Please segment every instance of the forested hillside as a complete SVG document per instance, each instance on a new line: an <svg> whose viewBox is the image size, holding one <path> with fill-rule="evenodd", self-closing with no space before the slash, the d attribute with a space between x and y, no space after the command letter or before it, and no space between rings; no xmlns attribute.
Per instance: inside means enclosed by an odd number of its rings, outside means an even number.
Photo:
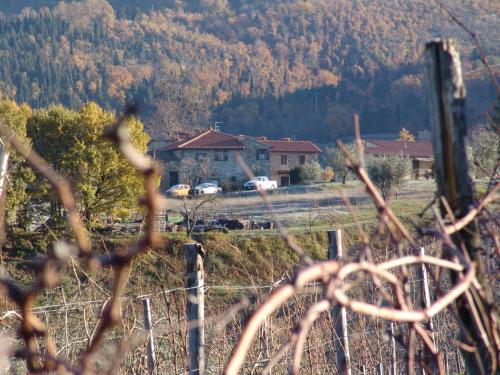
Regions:
<svg viewBox="0 0 500 375"><path fill-rule="evenodd" d="M0 0L0 91L5 96L38 108L59 102L76 109L90 99L107 108L121 109L126 102L134 100L142 104L142 118L153 137L162 136L174 127L201 127L220 120L225 131L236 133L305 137L326 142L351 133L352 113L360 112L364 133L389 133L404 127L414 132L428 126L422 53L425 41L438 36L459 37L465 72L480 67L479 56L468 36L460 30L434 1L348 0L271 1L183 0L158 1L90 0L61 3L50 0L9 2ZM500 7L495 1L468 0L459 3L450 2L449 8L479 34L492 63L500 62L500 50L497 37ZM472 122L481 121L480 114L489 109L495 93L488 79L480 72L468 76L469 106Z"/></svg>

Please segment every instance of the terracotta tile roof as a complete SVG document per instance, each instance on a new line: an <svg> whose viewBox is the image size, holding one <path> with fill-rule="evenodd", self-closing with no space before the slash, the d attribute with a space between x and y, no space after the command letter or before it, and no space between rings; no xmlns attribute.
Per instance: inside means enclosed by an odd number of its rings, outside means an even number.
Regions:
<svg viewBox="0 0 500 375"><path fill-rule="evenodd" d="M168 151L180 149L208 149L231 150L239 150L244 149L243 144L234 136L211 129L191 137L180 140L174 141L161 150L164 151Z"/></svg>
<svg viewBox="0 0 500 375"><path fill-rule="evenodd" d="M313 143L309 141L293 141L288 139L278 140L268 140L258 136L257 140L270 146L271 146L271 152L285 152L308 153L320 153L321 149L319 148Z"/></svg>
<svg viewBox="0 0 500 375"><path fill-rule="evenodd" d="M365 140L365 150L366 154L396 154L414 157L419 157L432 158L433 154L432 143L428 141L421 141L411 142L382 140Z"/></svg>

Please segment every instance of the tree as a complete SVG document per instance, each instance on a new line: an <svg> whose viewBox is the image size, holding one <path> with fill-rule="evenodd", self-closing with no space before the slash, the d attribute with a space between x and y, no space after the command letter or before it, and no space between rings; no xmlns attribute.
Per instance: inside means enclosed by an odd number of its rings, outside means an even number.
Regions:
<svg viewBox="0 0 500 375"><path fill-rule="evenodd" d="M183 200L183 213L184 220L186 227L186 233L189 237L193 231L198 223L200 219L200 212L203 207L208 204L215 203L218 198L216 194L210 194L201 196L196 199L189 200L185 198Z"/></svg>
<svg viewBox="0 0 500 375"><path fill-rule="evenodd" d="M299 185L303 183L305 179L304 175L304 171L302 167L296 167L290 170L290 184L295 185Z"/></svg>
<svg viewBox="0 0 500 375"><path fill-rule="evenodd" d="M35 176L33 172L26 164L25 160L16 152L11 150L9 146L0 139L0 198L6 202L6 218L7 224L12 224L17 223L23 226L27 224L27 220L19 220L22 212L27 213L26 207L28 204L28 186L35 180ZM31 145L26 135L26 126L28 118L31 114L31 110L29 106L25 105L18 106L14 101L8 100L0 100L0 121L4 122L24 144Z"/></svg>
<svg viewBox="0 0 500 375"><path fill-rule="evenodd" d="M95 103L90 103L81 107L77 124L80 134L79 138L74 147L74 156L77 161L76 166L78 173L76 181L78 196L81 200L82 210L85 217L92 224L97 215L113 215L117 210L125 208L132 210L137 208L137 197L142 196L143 190L143 179L118 151L106 140L102 136L104 129L115 120L115 116L110 112L106 112ZM147 149L147 143L149 139L143 128L143 123L132 117L127 124L133 145L139 150L145 153Z"/></svg>
<svg viewBox="0 0 500 375"><path fill-rule="evenodd" d="M408 131L408 130L403 127L400 132L398 141L404 141L411 142L415 142L415 136Z"/></svg>
<svg viewBox="0 0 500 375"><path fill-rule="evenodd" d="M343 185L345 184L349 175L350 171L347 167L345 163L344 156L342 152L339 148L325 148L325 157L327 164L331 166L333 169L335 180L337 180L337 177L341 179ZM345 146L352 156L355 157L357 156L355 144L346 144Z"/></svg>
<svg viewBox="0 0 500 375"><path fill-rule="evenodd" d="M310 160L312 161L308 161L302 166L303 170L304 178L305 182L310 183L308 184L313 183L320 180L321 178L322 173L322 169L318 161L314 160Z"/></svg>
<svg viewBox="0 0 500 375"><path fill-rule="evenodd" d="M402 185L406 176L408 175L410 167L410 162L408 158L395 155L385 155L381 156L376 156L369 159L367 167L367 171L370 178L379 189L384 197L385 198L395 191L397 191Z"/></svg>
<svg viewBox="0 0 500 375"><path fill-rule="evenodd" d="M201 161L197 161L190 157L182 160L179 167L180 172L184 181L192 187L193 187L200 183L202 180L207 178L211 174L211 170L208 158L204 157Z"/></svg>
<svg viewBox="0 0 500 375"><path fill-rule="evenodd" d="M332 181L332 180L334 177L334 173L332 168L330 167L326 167L323 171L321 176L323 181L328 182Z"/></svg>
<svg viewBox="0 0 500 375"><path fill-rule="evenodd" d="M85 104L78 113L60 106L53 106L46 110L36 111L28 123L28 133L34 141L34 147L53 167L56 171L68 177L73 187L82 213L89 225L93 225L104 216L111 215L124 208L132 210L137 207L137 197L141 195L143 188L142 179L122 155L118 153L110 143L102 138L103 130L115 120L114 114L105 111L94 103ZM129 130L133 144L141 151L146 152L148 137L144 131L142 123L135 118L128 121ZM42 193L52 206L51 214L57 219L61 216L60 206L49 190Z"/></svg>
<svg viewBox="0 0 500 375"><path fill-rule="evenodd" d="M500 153L500 137L498 133L481 126L473 129L469 137L470 151L472 155L469 156L474 165L475 177L488 177L494 172Z"/></svg>

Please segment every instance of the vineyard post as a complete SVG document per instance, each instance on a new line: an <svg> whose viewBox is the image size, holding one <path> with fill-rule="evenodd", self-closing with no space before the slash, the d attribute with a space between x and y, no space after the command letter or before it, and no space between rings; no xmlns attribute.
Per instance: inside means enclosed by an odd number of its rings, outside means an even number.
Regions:
<svg viewBox="0 0 500 375"><path fill-rule="evenodd" d="M265 365L266 364L267 365L268 364L271 357L270 345L269 340L270 331L269 326L269 317L267 317L264 322L263 329L264 348L266 359ZM272 375L272 370L270 370L268 375Z"/></svg>
<svg viewBox="0 0 500 375"><path fill-rule="evenodd" d="M142 302L143 302L144 326L144 328L147 334L147 360L148 374L150 375L155 372L156 360L154 344L152 322L151 315L150 302L150 298L144 298Z"/></svg>
<svg viewBox="0 0 500 375"><path fill-rule="evenodd" d="M391 375L397 375L397 356L396 343L394 333L394 323L390 322L389 328L390 332L391 350Z"/></svg>
<svg viewBox="0 0 500 375"><path fill-rule="evenodd" d="M465 216L474 205L473 191L468 169L465 141L467 130L465 103L466 93L462 75L460 60L456 42L450 39L437 39L426 44L426 60L429 92L428 94L434 156L434 169L442 217L448 216L451 220L459 220ZM496 342L498 315L493 298L488 291L488 277L481 252L481 237L477 217L463 228L450 235L456 248L465 253L464 257L472 260L477 265L477 278L481 286L481 292L474 286L455 301L461 328L461 340L468 345L477 348L473 351L462 350L467 373L489 373L495 371L498 361L492 343ZM454 258L452 251L445 248L445 253L448 258ZM452 272L451 277L454 284L458 281L458 275ZM481 312L480 316L472 316L470 309Z"/></svg>
<svg viewBox="0 0 500 375"><path fill-rule="evenodd" d="M384 375L383 364L381 363L379 363L378 368L378 375Z"/></svg>
<svg viewBox="0 0 500 375"><path fill-rule="evenodd" d="M349 347L347 327L347 322L346 309L338 304L335 304L331 311L332 320L334 323L334 328L335 332L334 337L334 343L337 359L337 365L340 374L351 375L351 369ZM328 259L333 260L341 260L343 256L342 237L342 232L339 228L338 230L329 230L328 233L329 246L328 251Z"/></svg>
<svg viewBox="0 0 500 375"><path fill-rule="evenodd" d="M430 293L428 275L426 265L422 262L420 271L421 275L422 288L423 292L422 294L423 298L423 301L425 308L429 308L431 305ZM430 318L427 324L427 328L430 330L432 340L437 350L437 344L435 334L434 326L432 318ZM425 251L424 247L420 247L420 256L425 256ZM421 372L425 375L425 371L423 368Z"/></svg>
<svg viewBox="0 0 500 375"><path fill-rule="evenodd" d="M189 374L200 375L205 374L205 349L204 326L204 272L203 263L204 249L200 244L194 243L189 243L184 245L184 250L186 258L186 277L187 299L188 344L189 356Z"/></svg>
<svg viewBox="0 0 500 375"><path fill-rule="evenodd" d="M423 262L421 265L421 276L423 291L423 296L425 308L429 308L431 305L430 291L429 287L429 283L426 265ZM436 342L434 326L432 318L428 321L428 328L431 333L432 338L437 349L437 344ZM425 251L424 247L420 247L420 256L425 256Z"/></svg>

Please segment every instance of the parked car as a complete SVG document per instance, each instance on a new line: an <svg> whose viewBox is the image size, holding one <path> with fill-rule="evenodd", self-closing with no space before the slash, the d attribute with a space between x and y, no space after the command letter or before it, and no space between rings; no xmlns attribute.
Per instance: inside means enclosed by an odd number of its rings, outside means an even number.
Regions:
<svg viewBox="0 0 500 375"><path fill-rule="evenodd" d="M187 197L189 193L190 189L190 185L183 184L179 184L171 187L165 191L165 194L171 197Z"/></svg>
<svg viewBox="0 0 500 375"><path fill-rule="evenodd" d="M243 188L245 190L269 190L276 189L277 187L277 181L269 180L268 177L264 176L258 176L244 183Z"/></svg>
<svg viewBox="0 0 500 375"><path fill-rule="evenodd" d="M204 195L217 194L222 192L222 188L221 188L216 185L212 183L203 183L198 185L197 185L192 189L190 190L190 194L195 195Z"/></svg>

